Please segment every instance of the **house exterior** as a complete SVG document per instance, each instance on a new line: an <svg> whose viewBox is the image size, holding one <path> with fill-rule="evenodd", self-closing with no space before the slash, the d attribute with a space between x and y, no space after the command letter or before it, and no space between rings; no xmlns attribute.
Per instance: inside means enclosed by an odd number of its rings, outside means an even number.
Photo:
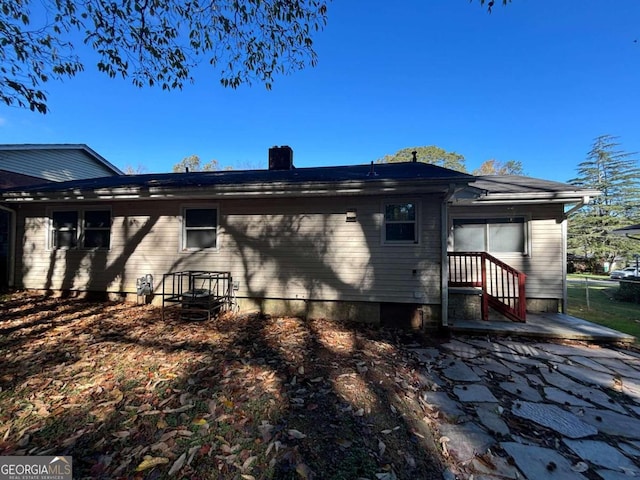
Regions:
<svg viewBox="0 0 640 480"><path fill-rule="evenodd" d="M85 144L0 144L0 189L9 189L52 182L58 182L103 176L122 175L125 174ZM15 255L14 246L10 240L11 234L15 229L12 225L14 221L14 211L0 205L0 289L12 281L11 276L14 270L12 262Z"/></svg>
<svg viewBox="0 0 640 480"><path fill-rule="evenodd" d="M14 189L0 193L3 205L16 211L16 233L20 241L16 252L15 286L30 289L72 291L99 291L121 296L136 294L136 279L151 274L156 280L154 290L158 294L163 273L192 270L230 272L241 311L260 310L267 313L334 317L377 323L407 323L422 329L447 323L449 294L449 253L470 247L487 249L528 274L527 307L533 309L562 309L565 290L566 209L580 205L597 192L580 190L572 186L521 177L477 177L427 164L416 162L294 169L289 147L274 147L270 152L269 170L157 174L97 178Z"/></svg>

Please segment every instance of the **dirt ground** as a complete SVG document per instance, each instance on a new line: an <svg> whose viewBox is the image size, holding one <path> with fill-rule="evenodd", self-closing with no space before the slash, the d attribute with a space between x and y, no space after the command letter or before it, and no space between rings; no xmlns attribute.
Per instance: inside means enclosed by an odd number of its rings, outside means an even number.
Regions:
<svg viewBox="0 0 640 480"><path fill-rule="evenodd" d="M162 319L159 308L117 303L96 303L17 292L3 297L0 309L0 455L73 455L74 478L304 479L441 479L445 461L419 400L423 386L417 373L417 364L405 347L429 342L405 332L328 321L255 315L231 316L200 322L183 322L175 309Z"/></svg>

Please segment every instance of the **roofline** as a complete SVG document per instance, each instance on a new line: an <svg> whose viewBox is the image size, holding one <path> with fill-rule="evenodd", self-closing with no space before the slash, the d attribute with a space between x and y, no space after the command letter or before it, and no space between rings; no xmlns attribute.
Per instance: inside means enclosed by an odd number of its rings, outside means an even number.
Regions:
<svg viewBox="0 0 640 480"><path fill-rule="evenodd" d="M19 150L82 150L90 156L106 167L119 175L125 175L125 173L108 161L94 150L85 144L0 144L0 151Z"/></svg>
<svg viewBox="0 0 640 480"><path fill-rule="evenodd" d="M287 182L232 184L223 184L201 187L125 187L78 190L70 190L44 193L11 191L2 194L4 202L86 201L146 199L246 198L309 196L358 195L391 194L444 193L453 185L468 185L468 179L441 178L443 179L395 180L380 180L376 181L354 180L327 182ZM421 188L421 192L416 191L417 186ZM424 188L433 187L429 190Z"/></svg>
<svg viewBox="0 0 640 480"><path fill-rule="evenodd" d="M601 191L590 189L580 190L562 191L554 192L550 191L546 192L508 193L494 193L488 192L484 195L466 202L462 200L456 203L489 204L511 204L516 203L520 204L535 203L542 201L547 201L553 203L573 203L583 201L585 197L593 197L601 195Z"/></svg>

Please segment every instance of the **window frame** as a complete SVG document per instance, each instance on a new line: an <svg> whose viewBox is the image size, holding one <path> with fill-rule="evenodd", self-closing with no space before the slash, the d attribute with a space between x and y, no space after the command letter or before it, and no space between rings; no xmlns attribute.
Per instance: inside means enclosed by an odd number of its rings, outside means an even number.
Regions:
<svg viewBox="0 0 640 480"><path fill-rule="evenodd" d="M467 221L471 224L482 225L484 232L483 241L484 251L495 256L514 256L527 257L531 256L531 216L526 214L508 215L498 215L469 216L465 215L457 215L452 217L451 222L451 247L453 252L467 250L457 250L455 242L455 225L457 221L463 222ZM491 249L490 240L490 225L498 225L502 223L505 224L522 224L523 237L523 251L496 251ZM521 222L491 222L491 220L508 220L510 219L521 219Z"/></svg>
<svg viewBox="0 0 640 480"><path fill-rule="evenodd" d="M418 201L414 199L409 198L407 199L390 199L382 201L381 210L382 219L381 224L381 244L387 246L415 246L420 244L420 205ZM391 240L387 238L387 225L400 224L408 224L413 222L414 228L414 240ZM393 205L406 205L408 204L413 205L414 211L414 219L412 222L409 220L387 220L387 207Z"/></svg>
<svg viewBox="0 0 640 480"><path fill-rule="evenodd" d="M112 206L97 206L75 207L49 207L47 210L47 248L49 251L56 250L72 250L95 251L107 251L111 250L111 245L113 222ZM56 229L54 229L54 213L74 212L76 215L76 227L75 246L71 247L65 246L56 246ZM94 231L109 231L109 244L104 247L85 247L85 233L87 230ZM85 222L85 213L94 211L109 212L109 227L95 227L87 228Z"/></svg>
<svg viewBox="0 0 640 480"><path fill-rule="evenodd" d="M81 217L79 209L67 207L68 208L51 208L47 213L48 224L47 233L47 244L49 250L78 250L80 246L80 229ZM75 241L75 245L70 247L68 246L60 246L56 245L56 239L57 237L56 232L58 231L55 227L54 214L59 213L68 213L72 212L76 214ZM66 230L58 230L61 231L68 231Z"/></svg>
<svg viewBox="0 0 640 480"><path fill-rule="evenodd" d="M201 251L216 252L219 250L220 238L220 209L218 203L208 203L206 204L186 204L181 206L181 218L180 248L180 252L194 252ZM186 223L186 214L187 210L215 210L215 225L213 228L209 227L187 227ZM215 229L215 246L211 247L197 248L187 246L187 230L210 230Z"/></svg>
<svg viewBox="0 0 640 480"><path fill-rule="evenodd" d="M80 237L81 241L81 248L84 250L111 250L111 244L113 220L111 208L104 208L96 206L97 207L89 207L82 209L82 217L80 221L81 227ZM86 247L86 231L108 231L108 245L105 247ZM109 216L109 227L86 227L86 212L108 212Z"/></svg>

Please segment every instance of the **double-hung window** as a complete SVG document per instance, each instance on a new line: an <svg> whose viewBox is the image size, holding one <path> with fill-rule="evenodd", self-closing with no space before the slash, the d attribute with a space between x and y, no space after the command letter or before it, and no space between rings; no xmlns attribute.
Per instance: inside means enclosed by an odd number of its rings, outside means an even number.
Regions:
<svg viewBox="0 0 640 480"><path fill-rule="evenodd" d="M395 202L384 204L384 243L388 244L399 243L418 243L417 205L413 202Z"/></svg>
<svg viewBox="0 0 640 480"><path fill-rule="evenodd" d="M453 219L453 233L454 251L484 251L492 253L514 253L527 254L527 223L524 217L512 217L506 218L464 219Z"/></svg>
<svg viewBox="0 0 640 480"><path fill-rule="evenodd" d="M51 233L50 238L51 244L51 248L56 249L73 249L78 247L78 231L79 225L78 220L79 216L77 211L52 211L51 226Z"/></svg>
<svg viewBox="0 0 640 480"><path fill-rule="evenodd" d="M104 210L63 210L51 212L50 227L50 249L77 249L106 250L110 248L111 223L111 210Z"/></svg>
<svg viewBox="0 0 640 480"><path fill-rule="evenodd" d="M183 216L183 250L214 249L217 247L217 208L185 208Z"/></svg>
<svg viewBox="0 0 640 480"><path fill-rule="evenodd" d="M111 222L111 212L108 210L89 210L84 212L83 223L83 247L89 249L108 249L110 244Z"/></svg>

